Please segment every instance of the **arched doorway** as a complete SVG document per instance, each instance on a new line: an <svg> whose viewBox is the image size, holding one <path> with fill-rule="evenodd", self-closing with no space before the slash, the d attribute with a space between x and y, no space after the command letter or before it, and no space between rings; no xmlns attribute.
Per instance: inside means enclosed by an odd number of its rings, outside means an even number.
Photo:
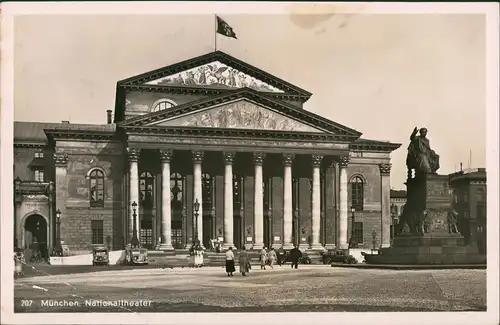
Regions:
<svg viewBox="0 0 500 325"><path fill-rule="evenodd" d="M30 249L33 257L37 252L42 259L47 259L49 255L48 252L48 227L47 222L45 218L39 214L32 214L27 216L24 222L24 247Z"/></svg>

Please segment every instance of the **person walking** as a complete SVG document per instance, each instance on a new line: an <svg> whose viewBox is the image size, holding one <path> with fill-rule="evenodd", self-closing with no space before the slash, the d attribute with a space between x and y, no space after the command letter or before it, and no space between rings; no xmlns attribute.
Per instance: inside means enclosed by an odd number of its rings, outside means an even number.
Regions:
<svg viewBox="0 0 500 325"><path fill-rule="evenodd" d="M225 254L225 264L226 272L228 277L233 276L233 272L235 272L234 255L233 250L232 252L232 247L229 247Z"/></svg>
<svg viewBox="0 0 500 325"><path fill-rule="evenodd" d="M265 266L267 261L267 254L266 247L263 247L260 252L260 266L261 270L265 270Z"/></svg>
<svg viewBox="0 0 500 325"><path fill-rule="evenodd" d="M296 247L298 246L294 244L294 248L290 250L289 255L289 256L291 263L291 267L297 269L298 269L298 265L299 261L302 256L302 255L301 251Z"/></svg>
<svg viewBox="0 0 500 325"><path fill-rule="evenodd" d="M246 276L246 273L248 273L250 268L249 269L249 265L250 263L248 254L245 248L246 247L242 247L241 251L239 255L239 267L240 271L243 276Z"/></svg>
<svg viewBox="0 0 500 325"><path fill-rule="evenodd" d="M274 249L275 248L271 248L271 249L268 255L268 259L270 267L273 269L273 266L277 259L277 255Z"/></svg>

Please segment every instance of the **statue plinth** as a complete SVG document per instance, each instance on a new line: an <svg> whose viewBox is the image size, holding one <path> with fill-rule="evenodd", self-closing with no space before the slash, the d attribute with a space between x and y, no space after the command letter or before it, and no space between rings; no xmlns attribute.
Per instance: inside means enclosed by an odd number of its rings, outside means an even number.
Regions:
<svg viewBox="0 0 500 325"><path fill-rule="evenodd" d="M485 255L480 255L476 245L466 246L464 238L458 231L456 224L449 220L448 214L451 210L452 197L449 188L447 175L428 174L423 176L407 179L407 203L404 210L408 217L403 221L410 223L405 231L394 238L392 247L380 249L380 255L373 255L365 256L366 262L370 264L419 265L446 265L469 264L486 264Z"/></svg>

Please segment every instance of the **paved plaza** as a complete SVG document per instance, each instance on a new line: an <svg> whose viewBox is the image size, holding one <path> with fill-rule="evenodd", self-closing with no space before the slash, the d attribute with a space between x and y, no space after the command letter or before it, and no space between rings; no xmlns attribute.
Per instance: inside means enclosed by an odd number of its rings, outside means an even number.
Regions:
<svg viewBox="0 0 500 325"><path fill-rule="evenodd" d="M169 268L114 270L88 273L67 274L22 278L15 281L15 312L113 312L147 311L168 312L280 312L321 311L325 312L344 311L444 311L486 310L486 270L422 270L414 271L336 268L322 265L302 265L297 271L288 266L278 267L272 270L252 270L249 276L244 277L239 274L229 278L221 267L209 267L197 269L179 268ZM130 304L117 306L86 306L84 302L93 299L112 302L121 300L134 301L153 301L149 306L130 306ZM78 303L78 306L41 306L41 300L49 301ZM22 306L21 300L30 300L29 306Z"/></svg>

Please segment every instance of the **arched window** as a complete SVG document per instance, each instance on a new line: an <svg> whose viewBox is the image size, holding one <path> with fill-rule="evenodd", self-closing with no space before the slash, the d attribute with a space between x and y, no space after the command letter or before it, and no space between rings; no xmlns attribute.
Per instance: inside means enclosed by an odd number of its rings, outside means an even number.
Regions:
<svg viewBox="0 0 500 325"><path fill-rule="evenodd" d="M90 190L89 188L90 198L90 207L104 207L104 172L99 169L95 169L90 172L89 176L90 184L89 182Z"/></svg>
<svg viewBox="0 0 500 325"><path fill-rule="evenodd" d="M360 176L356 176L351 179L351 207L352 207L357 211L361 211L363 210L364 200L364 184L363 180Z"/></svg>
<svg viewBox="0 0 500 325"><path fill-rule="evenodd" d="M140 174L139 181L139 199L141 206L146 209L151 209L154 205L154 177L151 172L145 171Z"/></svg>
<svg viewBox="0 0 500 325"><path fill-rule="evenodd" d="M176 103L168 99L163 99L154 103L151 110L153 112L155 112L171 108L177 105L176 104Z"/></svg>
<svg viewBox="0 0 500 325"><path fill-rule="evenodd" d="M208 210L212 209L213 195L213 178L210 174L206 173L202 173L202 188L203 204L203 208L204 210Z"/></svg>
<svg viewBox="0 0 500 325"><path fill-rule="evenodd" d="M241 175L237 174L233 174L233 209L236 210L240 210L242 206L243 200L243 189L242 191L243 178Z"/></svg>
<svg viewBox="0 0 500 325"><path fill-rule="evenodd" d="M183 248L182 237L182 220L183 206L184 178L182 174L178 173L172 173L170 177L171 203L172 218L171 223L171 237L172 245L176 248Z"/></svg>

